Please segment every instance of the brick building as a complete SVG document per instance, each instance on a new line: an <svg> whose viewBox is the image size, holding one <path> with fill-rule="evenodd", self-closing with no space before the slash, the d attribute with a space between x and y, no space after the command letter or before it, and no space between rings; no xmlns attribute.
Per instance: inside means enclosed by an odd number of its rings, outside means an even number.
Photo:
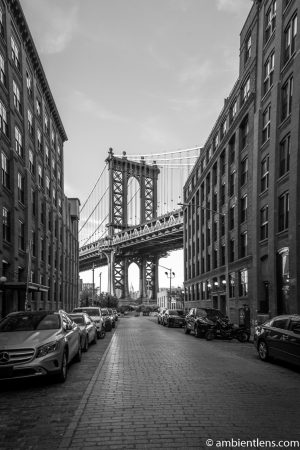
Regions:
<svg viewBox="0 0 300 450"><path fill-rule="evenodd" d="M299 58L300 40L297 31L297 15L300 8L300 0L255 0L240 35L240 49L239 76L202 150L199 158L184 187L185 210L184 223L184 252L185 286L187 305L211 306L219 308L233 320L239 322L245 306L249 309L252 322L277 314L300 311L299 284L300 280L299 249L300 244L299 225L300 204L299 167L299 148L300 62Z"/></svg>
<svg viewBox="0 0 300 450"><path fill-rule="evenodd" d="M34 310L39 308L56 309L62 308L68 310L78 301L78 234L79 200L67 198L64 194L64 178L63 145L67 137L19 1L15 0L0 0L0 165L1 169L0 190L0 315L4 316L8 312L28 307Z"/></svg>

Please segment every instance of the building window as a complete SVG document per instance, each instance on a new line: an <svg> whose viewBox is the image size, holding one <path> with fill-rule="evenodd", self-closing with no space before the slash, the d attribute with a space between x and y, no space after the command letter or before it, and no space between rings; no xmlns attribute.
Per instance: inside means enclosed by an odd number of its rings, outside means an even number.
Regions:
<svg viewBox="0 0 300 450"><path fill-rule="evenodd" d="M46 176L46 183L45 181L46 185L46 192L49 198L50 196L50 180L48 176Z"/></svg>
<svg viewBox="0 0 300 450"><path fill-rule="evenodd" d="M11 47L12 55L11 53L12 59L12 60L18 70L20 70L20 55L19 48L13 36L11 36Z"/></svg>
<svg viewBox="0 0 300 450"><path fill-rule="evenodd" d="M34 174L35 173L34 168L34 157L33 153L31 149L29 149L29 170L31 174Z"/></svg>
<svg viewBox="0 0 300 450"><path fill-rule="evenodd" d="M234 272L229 274L229 296L230 298L234 298L235 294L235 274Z"/></svg>
<svg viewBox="0 0 300 450"><path fill-rule="evenodd" d="M36 214L36 194L35 190L31 188L31 201L32 215L35 216Z"/></svg>
<svg viewBox="0 0 300 450"><path fill-rule="evenodd" d="M230 174L229 183L229 195L232 196L234 195L235 189L235 174L236 176L235 172L233 172Z"/></svg>
<svg viewBox="0 0 300 450"><path fill-rule="evenodd" d="M249 129L249 125L248 116L246 116L243 120L240 126L240 140L241 150L243 150L246 146L248 143Z"/></svg>
<svg viewBox="0 0 300 450"><path fill-rule="evenodd" d="M274 70L274 69L275 54L273 50L272 52L269 56L264 66L264 94L266 94L269 89L273 86Z"/></svg>
<svg viewBox="0 0 300 450"><path fill-rule="evenodd" d="M246 269L244 269L239 272L239 296L247 296L248 294L248 270Z"/></svg>
<svg viewBox="0 0 300 450"><path fill-rule="evenodd" d="M232 164L235 162L235 133L231 138L228 145L229 147L229 163Z"/></svg>
<svg viewBox="0 0 300 450"><path fill-rule="evenodd" d="M246 156L241 162L241 186L243 186L247 183L248 177L248 159Z"/></svg>
<svg viewBox="0 0 300 450"><path fill-rule="evenodd" d="M220 135L216 134L213 140L213 152L215 152L219 144L219 136ZM58 151L59 147L59 145L57 149Z"/></svg>
<svg viewBox="0 0 300 450"><path fill-rule="evenodd" d="M226 186L224 182L220 187L220 204L223 205L225 204L225 198Z"/></svg>
<svg viewBox="0 0 300 450"><path fill-rule="evenodd" d="M2 185L8 189L9 189L10 185L10 181L9 164L9 160L4 152L2 152L1 155L1 177Z"/></svg>
<svg viewBox="0 0 300 450"><path fill-rule="evenodd" d="M46 163L49 167L50 163L49 148L47 144L45 146L45 153Z"/></svg>
<svg viewBox="0 0 300 450"><path fill-rule="evenodd" d="M276 0L273 0L271 3L270 7L268 9L266 14L265 37L265 41L267 42L275 30L276 24Z"/></svg>
<svg viewBox="0 0 300 450"><path fill-rule="evenodd" d="M220 135L221 141L226 134L227 130L226 118L222 123L220 129Z"/></svg>
<svg viewBox="0 0 300 450"><path fill-rule="evenodd" d="M24 204L24 197L25 199L24 192L24 177L19 173L18 172L17 178L18 196L18 201L23 204Z"/></svg>
<svg viewBox="0 0 300 450"><path fill-rule="evenodd" d="M234 228L234 208L235 210L234 206L231 206L229 210L229 230L233 230Z"/></svg>
<svg viewBox="0 0 300 450"><path fill-rule="evenodd" d="M231 105L229 111L229 124L231 125L237 113L237 101L235 100Z"/></svg>
<svg viewBox="0 0 300 450"><path fill-rule="evenodd" d="M241 223L245 222L247 219L247 195L246 195L241 198Z"/></svg>
<svg viewBox="0 0 300 450"><path fill-rule="evenodd" d="M58 208L60 213L62 213L62 202L60 196L58 199Z"/></svg>
<svg viewBox="0 0 300 450"><path fill-rule="evenodd" d="M264 110L262 117L262 143L265 143L270 137L270 128L271 110L271 105L267 105L269 106Z"/></svg>
<svg viewBox="0 0 300 450"><path fill-rule="evenodd" d="M14 105L18 112L21 113L21 105L20 92L19 88L14 80L13 81L13 99Z"/></svg>
<svg viewBox="0 0 300 450"><path fill-rule="evenodd" d="M28 131L31 136L33 135L33 116L30 110L28 110L28 115L27 113L28 121Z"/></svg>
<svg viewBox="0 0 300 450"><path fill-rule="evenodd" d="M229 262L233 262L235 260L234 245L234 239L230 239L229 244Z"/></svg>
<svg viewBox="0 0 300 450"><path fill-rule="evenodd" d="M55 147L55 133L52 127L51 132L51 143L52 147Z"/></svg>
<svg viewBox="0 0 300 450"><path fill-rule="evenodd" d="M58 158L61 159L61 148L59 144L57 146L57 150ZM217 135L217 144L219 142L218 137Z"/></svg>
<svg viewBox="0 0 300 450"><path fill-rule="evenodd" d="M278 232L288 229L289 223L289 194L290 193L286 192L284 194L279 197L278 212Z"/></svg>
<svg viewBox="0 0 300 450"><path fill-rule="evenodd" d="M290 77L286 83L284 85L282 89L282 101L281 116L281 120L283 120L287 118L291 113L292 107L293 85L293 77Z"/></svg>
<svg viewBox="0 0 300 450"><path fill-rule="evenodd" d="M0 100L0 128L3 133L7 136L8 136L8 132L7 117L7 113L6 109Z"/></svg>
<svg viewBox="0 0 300 450"><path fill-rule="evenodd" d="M5 37L4 36L4 16L2 7L0 5L0 30L1 36Z"/></svg>
<svg viewBox="0 0 300 450"><path fill-rule="evenodd" d="M280 146L280 151L279 160L280 158L279 167L279 177L283 176L283 175L289 171L290 161L290 135L288 135L281 141Z"/></svg>
<svg viewBox="0 0 300 450"><path fill-rule="evenodd" d="M18 155L23 158L24 157L22 141L22 136L20 131L18 127L16 125L15 127L15 149Z"/></svg>
<svg viewBox="0 0 300 450"><path fill-rule="evenodd" d="M247 232L243 232L241 235L241 243L240 250L241 250L240 254L241 258L247 256L247 244L248 246L247 240L248 242L247 236Z"/></svg>
<svg viewBox="0 0 300 450"><path fill-rule="evenodd" d="M44 247L44 239L41 235L40 240L40 257L41 261L44 261L45 256Z"/></svg>
<svg viewBox="0 0 300 450"><path fill-rule="evenodd" d="M28 97L32 97L32 77L30 73L29 73L27 69L26 72L26 84Z"/></svg>
<svg viewBox="0 0 300 450"><path fill-rule="evenodd" d="M36 99L36 112L38 117L42 116L41 115L41 103L39 99Z"/></svg>
<svg viewBox="0 0 300 450"><path fill-rule="evenodd" d="M38 128L37 133L37 147L38 151L42 152L42 141L41 132Z"/></svg>
<svg viewBox="0 0 300 450"><path fill-rule="evenodd" d="M10 214L9 210L7 208L3 207L2 210L2 236L4 241L10 242L11 238L11 231Z"/></svg>
<svg viewBox="0 0 300 450"><path fill-rule="evenodd" d="M32 231L32 235L31 246L32 256L35 257L36 255L36 233L33 229Z"/></svg>
<svg viewBox="0 0 300 450"><path fill-rule="evenodd" d="M57 171L57 178L58 184L61 188L62 185L61 184L61 173L59 169Z"/></svg>
<svg viewBox="0 0 300 450"><path fill-rule="evenodd" d="M56 190L53 186L52 193L52 199L54 204L56 204Z"/></svg>
<svg viewBox="0 0 300 450"><path fill-rule="evenodd" d="M44 119L44 130L46 134L49 134L49 119L47 114L45 114Z"/></svg>
<svg viewBox="0 0 300 450"><path fill-rule="evenodd" d="M251 34L246 38L245 45L245 52L244 57L245 55L244 61L245 65L249 59L251 55Z"/></svg>
<svg viewBox="0 0 300 450"><path fill-rule="evenodd" d="M0 54L0 80L3 85L7 84L6 83L6 79L5 66L4 59L1 53Z"/></svg>
<svg viewBox="0 0 300 450"><path fill-rule="evenodd" d="M241 104L243 105L246 101L248 98L250 94L250 76L248 76L247 80L245 82L242 87L241 98Z"/></svg>
<svg viewBox="0 0 300 450"><path fill-rule="evenodd" d="M261 192L264 192L267 188L268 190L269 182L269 156L267 155L263 160L261 163Z"/></svg>
<svg viewBox="0 0 300 450"><path fill-rule="evenodd" d="M292 57L295 52L296 45L297 25L297 16L294 16L290 22L289 23L284 32L284 64Z"/></svg>
<svg viewBox="0 0 300 450"><path fill-rule="evenodd" d="M39 186L41 186L42 188L43 184L43 174L41 165L38 165L38 182Z"/></svg>
<svg viewBox="0 0 300 450"><path fill-rule="evenodd" d="M260 209L260 240L263 240L268 238L268 205L267 205Z"/></svg>
<svg viewBox="0 0 300 450"><path fill-rule="evenodd" d="M25 251L25 227L24 223L20 220L18 220L18 246L19 250Z"/></svg>

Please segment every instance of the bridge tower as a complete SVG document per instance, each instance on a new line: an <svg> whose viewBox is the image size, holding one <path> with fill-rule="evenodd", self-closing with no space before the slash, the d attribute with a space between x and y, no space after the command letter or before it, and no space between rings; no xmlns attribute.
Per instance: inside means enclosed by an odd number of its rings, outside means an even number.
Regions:
<svg viewBox="0 0 300 450"><path fill-rule="evenodd" d="M128 160L124 151L122 158L114 156L112 149L110 147L106 161L108 165L109 179L109 209L108 240L112 238L115 233L121 230L132 227L128 222L128 204L130 199L128 197L128 183L131 177L135 178L139 186L138 196L138 200L140 215L140 224L157 217L157 179L160 171L155 162L151 165L146 164L142 158L140 162L136 162ZM140 271L140 278L139 282L140 296L144 303L151 299L155 299L158 288L158 259L157 255L146 254L137 256L129 251L119 255L117 250L112 249L108 252L105 252L108 261L109 281L109 289L112 294L120 293L120 300L129 298L128 270L131 263L136 263Z"/></svg>

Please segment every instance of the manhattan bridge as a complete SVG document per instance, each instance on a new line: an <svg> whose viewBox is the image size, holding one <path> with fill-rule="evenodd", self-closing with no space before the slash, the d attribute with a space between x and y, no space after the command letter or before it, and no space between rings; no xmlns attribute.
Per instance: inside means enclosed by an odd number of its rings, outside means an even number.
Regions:
<svg viewBox="0 0 300 450"><path fill-rule="evenodd" d="M182 194L184 185L200 154L200 147L158 154L144 155L115 155L112 149L109 150L105 165L95 184L81 208L79 230L79 268L80 272L107 265L108 269L108 292L119 297L121 301L129 298L128 268L134 262L139 267L139 285L140 299L144 301L154 299L158 290L158 273L159 259L168 255L170 251L183 248L183 209L180 205L183 201Z"/></svg>

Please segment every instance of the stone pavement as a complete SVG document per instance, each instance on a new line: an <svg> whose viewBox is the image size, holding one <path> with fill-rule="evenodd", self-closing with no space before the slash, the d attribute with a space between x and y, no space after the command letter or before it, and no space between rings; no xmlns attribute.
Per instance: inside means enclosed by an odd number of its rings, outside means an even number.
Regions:
<svg viewBox="0 0 300 450"><path fill-rule="evenodd" d="M206 440L231 439L252 440L256 438L278 440L300 439L299 415L300 407L299 371L293 368L259 361L252 344L242 344L235 341L208 341L185 335L181 329L167 329L146 317L130 317L121 321L80 402L60 444L59 449L153 449L157 448L206 449Z"/></svg>

